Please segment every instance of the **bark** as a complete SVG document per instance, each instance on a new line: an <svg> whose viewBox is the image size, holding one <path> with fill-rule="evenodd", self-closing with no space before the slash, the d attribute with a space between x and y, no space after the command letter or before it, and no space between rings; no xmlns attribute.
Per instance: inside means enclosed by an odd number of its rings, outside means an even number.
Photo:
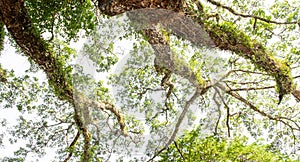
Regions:
<svg viewBox="0 0 300 162"><path fill-rule="evenodd" d="M58 65L63 65L59 61L55 59L48 46L42 39L40 35L36 31L25 8L23 0L1 0L0 3L1 20L6 26L8 31L12 36L15 41L20 47L26 55L36 63L37 63L42 70L44 70L49 80L53 85L60 98L68 100L75 107L73 96L72 88L70 84L70 80L68 81L65 75L65 71L64 67ZM84 159L89 160L89 153L85 153L89 151L89 145L90 139L88 130L82 122L76 108L74 118L77 125L80 131L83 135L85 139L85 152Z"/></svg>
<svg viewBox="0 0 300 162"><path fill-rule="evenodd" d="M295 95L295 88L291 74L290 68L282 61L273 57L271 53L262 45L254 40L252 40L242 32L237 29L233 28L229 29L224 26L217 24L213 24L202 21L200 21L204 18L198 18L199 25L203 27L209 35L212 40L217 48L224 50L229 50L240 56L250 60L256 66L261 70L267 72L270 76L274 77L277 84L277 89L281 98L283 95L293 93L296 98L300 100L300 95ZM185 4L183 0L174 1L160 0L130 0L125 1L119 0L111 0L106 2L102 1L99 3L99 7L102 13L110 16L114 16L126 12L138 9L145 8L155 8L166 9L181 13L188 14ZM194 43L193 40L190 41Z"/></svg>
<svg viewBox="0 0 300 162"><path fill-rule="evenodd" d="M172 54L172 52L168 43L164 38L161 32L158 31L154 29L147 29L149 30L144 30L145 35L148 37L148 41L151 45L155 52L154 51L155 57L154 65L156 68L157 72L161 71L163 72L165 70L157 70L160 69L166 69L170 72L178 75L188 80L194 87L203 88L204 86L205 85L200 85L198 79L195 74L187 63L183 61L181 62L177 62L178 58Z"/></svg>
<svg viewBox="0 0 300 162"><path fill-rule="evenodd" d="M42 70L44 70L48 78L50 84L54 89L57 95L62 99L67 100L75 107L74 94L71 84L72 79L68 77L69 71L64 67L64 63L56 58L48 44L42 39L40 34L35 29L28 14L24 5L24 0L0 0L0 12L1 20L12 37L26 55L36 63L37 63ZM245 43L239 37L244 35L236 35L236 31L229 31L222 28L222 26L213 26L203 23L202 25L210 36L218 48L232 51L252 61L256 65L274 77L281 88L279 90L283 93L293 93L294 96L300 100L300 91L293 88L293 80L289 77L290 69L281 67L286 67L286 65L280 65L276 59L269 57L267 50L258 43L255 43L251 45ZM105 0L107 1L98 0L99 4L99 7L103 14L112 16L136 9L147 8L160 8L174 11L184 13L185 9L185 4L183 0ZM91 136L87 128L81 119L80 112L75 108L75 112L74 118L77 125L85 140L84 156L83 160L88 162L90 158L89 149ZM114 106L106 103L96 105L103 106L99 109L107 109L114 113L117 117L120 123L120 127L123 131L124 125L121 116Z"/></svg>
<svg viewBox="0 0 300 162"><path fill-rule="evenodd" d="M295 98L296 98L299 103L300 101L300 90L295 89L292 93Z"/></svg>
<svg viewBox="0 0 300 162"><path fill-rule="evenodd" d="M112 16L118 15L125 12L137 9L146 8L159 8L171 10L177 12L182 12L185 6L185 1L183 0L98 0L98 6L102 13L107 15Z"/></svg>
<svg viewBox="0 0 300 162"><path fill-rule="evenodd" d="M2 50L3 50L4 46L5 31L4 30L4 25L0 20L0 55Z"/></svg>
<svg viewBox="0 0 300 162"><path fill-rule="evenodd" d="M83 161L89 161L90 157L90 145L91 135L87 127L84 123L81 114L80 109L76 109L76 103L74 99L74 93L72 87L72 79L70 73L64 65L64 62L57 59L54 53L47 43L44 41L33 25L26 9L24 5L24 0L0 0L0 10L1 20L6 27L9 33L24 53L30 59L37 63L40 68L46 73L49 83L54 89L57 96L61 99L69 101L74 108L74 119L79 131L83 135L84 139L84 146ZM97 104L101 110L108 110L112 112L116 116L120 124L120 128L123 132L125 126L122 118L120 114L113 105L106 103L97 103ZM1 80L3 77L1 73Z"/></svg>

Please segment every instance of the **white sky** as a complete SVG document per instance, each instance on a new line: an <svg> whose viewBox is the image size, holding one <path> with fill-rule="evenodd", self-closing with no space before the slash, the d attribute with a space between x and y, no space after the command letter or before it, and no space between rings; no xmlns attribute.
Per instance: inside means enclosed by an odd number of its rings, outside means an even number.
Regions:
<svg viewBox="0 0 300 162"><path fill-rule="evenodd" d="M24 57L16 53L15 49L9 45L7 38L5 41L5 47L0 58L0 63L4 69L13 69L16 75L20 76L25 74L25 70L29 68L30 65L26 57ZM19 111L15 108L11 108L13 109L1 109L0 112L1 113L0 120L2 120L1 116L7 117L9 125L15 124L16 120L17 114L21 115ZM19 146L25 144L22 142L20 142L19 145L10 145L8 141L4 141L5 148L0 148L0 159L6 156L12 156L13 158L13 151L18 150ZM83 39L75 43L73 42L69 45L74 48L78 51L81 49L85 40ZM46 156L41 159L38 160L42 161L47 161L47 162L53 159L53 153L50 148L49 150L47 150L48 154ZM124 50L127 51L133 47L128 45L132 43L127 42L123 42L126 46L120 46L120 50ZM41 72L37 73L40 79L46 79L45 75ZM95 77L98 79L103 78L107 76L102 74ZM25 161L30 161L33 159L28 159ZM122 65L118 65L116 66L120 66ZM122 60L122 58L119 59Z"/></svg>

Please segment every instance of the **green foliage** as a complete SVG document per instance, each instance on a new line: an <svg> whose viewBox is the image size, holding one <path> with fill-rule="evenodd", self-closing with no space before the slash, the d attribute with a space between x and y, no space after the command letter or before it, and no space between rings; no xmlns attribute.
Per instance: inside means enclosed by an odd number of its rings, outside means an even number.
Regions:
<svg viewBox="0 0 300 162"><path fill-rule="evenodd" d="M57 34L67 39L67 40L76 39L77 35L80 30L84 30L89 33L94 29L97 21L93 11L93 6L90 0L83 1L77 0L54 0L56 1L50 0L29 0L25 2L30 16L39 33L44 33L48 32L52 33L52 39L54 35L53 34Z"/></svg>
<svg viewBox="0 0 300 162"><path fill-rule="evenodd" d="M114 42L109 42L106 38L105 40L105 35L103 38L103 33L100 33L99 31L95 31L89 35L89 38L87 43L85 43L83 48L81 52L88 56L89 59L95 64L97 73L98 72L107 72L118 60L118 58L114 52Z"/></svg>
<svg viewBox="0 0 300 162"><path fill-rule="evenodd" d="M24 161L29 153L41 156L46 154L45 148L50 147L57 151L56 161L65 159L72 151L73 155L70 161L79 161L83 152L84 141L81 137L73 147L68 147L78 131L74 121L74 105L62 100L67 98L72 101L71 91L78 87L89 98L101 103L103 107L87 106L89 118L92 122L89 126L91 145L90 150L91 161L104 161L115 154L131 154L129 147L133 145L137 148L145 142L142 136L146 134L159 136L151 140L145 152L148 156L160 147L170 135L165 132L171 130L187 100L194 90L193 86L182 75L172 74L170 81L175 85L170 97L166 99L168 87L160 85L162 78L153 67L153 50L147 41L136 31L126 27L126 32L118 30L121 25L129 25L122 21L111 23L100 14L97 21L92 0L26 0L25 4L34 27L32 33L40 38L42 34L52 33L51 41L41 41L37 43L44 45L44 55L39 55L48 63L44 69L47 75L48 83L40 80L31 73L39 70L39 65L29 58L32 63L31 69L27 70L25 76L15 76L13 71L5 70L0 67L0 100L1 108L15 110L20 114L15 125L8 127L3 119L3 127L11 144L16 146L23 138L27 143L16 151L13 157L0 159L4 161ZM298 24L278 24L235 15L224 9L220 9L208 3L204 7L205 15L199 9L192 12L200 24L206 29L220 50L207 53L201 49L182 39L177 39L166 30L161 30L165 38L170 44L178 70L187 65L195 74L197 80L201 85L219 71L224 71L217 79L223 77L228 70L234 71L218 82L227 88L223 91L218 87L211 88L194 103L189 110L187 117L190 123L197 121L200 130L188 132L180 138L163 153L160 161L291 161L288 157L275 150L280 150L291 155L299 145L299 106L292 97L287 95L279 107L275 98L274 84L278 93L288 94L295 89L299 79L300 55L298 38L300 37ZM225 3L238 12L252 14L270 20L293 22L299 20L299 2L277 1L270 8L262 7L263 2L259 1L247 0L242 3L236 0ZM119 59L128 54L121 62L122 66L117 69L118 74L111 75L109 82L110 86L105 88L106 82L97 80L90 75L84 75L81 67L72 75L74 59L77 55L75 50L69 47L70 40L76 40L82 29L89 37L81 52L95 64L97 73L110 72ZM109 105L115 101L124 118L130 137L120 136L117 131L118 124L113 115L107 110L103 111L102 108ZM122 38L134 44L132 48L116 53L116 46ZM240 136L245 134L255 140L262 139L261 143L256 142L249 144L247 138L224 139L230 133L234 136ZM4 25L0 23L0 49L3 48L4 32ZM219 135L219 137L208 137L203 133L207 130ZM240 94L246 103L236 98ZM217 56L225 54L223 58L213 58ZM232 91L236 96L227 93ZM127 41L125 46L131 47ZM267 142L271 145L261 145ZM112 89L114 98L110 94ZM230 50L228 53L221 50ZM250 102L253 106L246 105Z"/></svg>
<svg viewBox="0 0 300 162"><path fill-rule="evenodd" d="M241 31L231 22L226 22L219 24L211 23L209 28L213 31L211 35L213 39L217 39L217 38L221 39L220 44L217 45L222 49L229 49L234 52L238 55L250 60L257 68L266 72L275 78L277 85L277 89L280 94L288 94L292 92L294 88L293 80L291 76L291 70L287 63L279 59L274 57L262 44L258 43L254 40L253 40L242 31Z"/></svg>
<svg viewBox="0 0 300 162"><path fill-rule="evenodd" d="M174 143L164 152L159 156L163 158L158 161L174 161L178 162L183 161L197 161L201 162L212 161L231 161L235 162L244 161L258 161L262 162L279 161L293 161L288 158L280 153L279 152L270 150L268 145L264 145L256 143L247 144L247 138L243 137L237 137L231 140L228 140L217 137L212 136L204 138L201 138L201 134L198 130L194 130L187 133L181 138L176 141L176 144Z"/></svg>

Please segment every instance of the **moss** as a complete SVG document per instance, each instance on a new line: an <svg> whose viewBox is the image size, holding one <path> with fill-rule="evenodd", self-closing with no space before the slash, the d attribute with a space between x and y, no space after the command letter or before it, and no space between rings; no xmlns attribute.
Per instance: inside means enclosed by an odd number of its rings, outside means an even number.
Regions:
<svg viewBox="0 0 300 162"><path fill-rule="evenodd" d="M198 63L197 61L192 58L189 62L189 63L191 69L194 73L198 83L198 85L200 85L204 87L206 83L206 81L202 78L202 74L200 68L197 67Z"/></svg>
<svg viewBox="0 0 300 162"><path fill-rule="evenodd" d="M5 34L4 25L0 20L0 53L4 48L4 42Z"/></svg>
<svg viewBox="0 0 300 162"><path fill-rule="evenodd" d="M267 72L269 75L274 77L277 84L276 88L279 93L283 94L287 94L292 92L295 87L293 83L293 80L291 75L291 71L287 61L275 58L273 54L268 51L263 45L255 40L253 40L242 31L237 28L232 22L223 22L222 24L218 24L211 22L206 22L206 30L215 43L218 48L225 50L229 50L244 58L249 60L260 70Z"/></svg>

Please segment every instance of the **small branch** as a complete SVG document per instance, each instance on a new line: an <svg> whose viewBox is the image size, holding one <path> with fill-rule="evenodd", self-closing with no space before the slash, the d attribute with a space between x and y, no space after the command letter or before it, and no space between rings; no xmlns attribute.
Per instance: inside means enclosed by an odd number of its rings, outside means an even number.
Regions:
<svg viewBox="0 0 300 162"><path fill-rule="evenodd" d="M295 130L299 131L300 129L299 125L294 123L296 123L296 122L291 120L291 119L285 117L277 116L274 117L259 109L250 102L244 98L242 97L237 93L231 91L227 88L220 84L216 85L222 90L233 97L242 102L248 106L254 111L265 117L269 118L271 120L277 121L282 123L287 126L292 130L292 133ZM290 124L283 120L283 119L287 120L295 124L297 128L292 127Z"/></svg>
<svg viewBox="0 0 300 162"><path fill-rule="evenodd" d="M258 81L254 81L244 82L240 82L228 80L224 80L223 82L234 84L245 85L252 84L257 85L261 85L261 83L265 81L269 81L269 78L264 78L266 79L262 79Z"/></svg>
<svg viewBox="0 0 300 162"><path fill-rule="evenodd" d="M300 68L300 65L295 66L291 67L291 69L295 69Z"/></svg>
<svg viewBox="0 0 300 162"><path fill-rule="evenodd" d="M175 126L175 128L171 136L163 148L156 152L154 156L148 160L148 162L153 161L156 156L157 156L167 148L168 148L168 147L174 140L181 124L188 110L192 103L196 100L199 95L201 95L207 91L204 89L198 89L198 87L193 95L186 103L181 114L180 115L178 120Z"/></svg>
<svg viewBox="0 0 300 162"><path fill-rule="evenodd" d="M231 8L213 0L206 0L212 4L225 9L231 13L237 16L240 16L244 18L254 18L256 20L260 20L267 23L280 24L286 24L284 25L293 24L298 24L300 23L296 21L292 22L281 22L265 19L267 18L263 18L255 15L250 15L242 14L237 12Z"/></svg>
<svg viewBox="0 0 300 162"><path fill-rule="evenodd" d="M222 102L226 108L227 112L226 110L226 123L228 135L228 137L231 137L230 128L230 123L229 125L230 121L230 108L226 102L225 101L219 90L216 88L215 88L217 93L221 99Z"/></svg>
<svg viewBox="0 0 300 162"><path fill-rule="evenodd" d="M248 70L234 69L233 68L232 72L240 72L249 73L261 75L269 75L267 73L257 72Z"/></svg>
<svg viewBox="0 0 300 162"><path fill-rule="evenodd" d="M65 162L66 162L72 157L74 150L74 148L80 136L80 131L78 131L75 137L72 142L68 148L70 149L68 156L64 161Z"/></svg>
<svg viewBox="0 0 300 162"><path fill-rule="evenodd" d="M144 89L140 92L137 92L138 98L141 99L142 99L143 95L147 93L148 91L155 92L159 91L163 91L165 90L161 88L155 89L150 88L146 88Z"/></svg>
<svg viewBox="0 0 300 162"><path fill-rule="evenodd" d="M300 78L300 75L293 77L293 79Z"/></svg>
<svg viewBox="0 0 300 162"><path fill-rule="evenodd" d="M221 108L220 110L221 105L217 99L216 96L218 90L214 87L215 91L214 95L213 96L213 101L217 104L219 116L218 115L218 119L215 126L215 134L218 134L218 126L220 121L221 115Z"/></svg>
<svg viewBox="0 0 300 162"><path fill-rule="evenodd" d="M185 159L183 154L178 146L176 141L174 141L174 144L181 157L183 161L184 162L185 162Z"/></svg>
<svg viewBox="0 0 300 162"><path fill-rule="evenodd" d="M258 90L262 90L275 88L275 86L269 86L265 87L253 87L243 88L231 89L228 91L243 91Z"/></svg>

